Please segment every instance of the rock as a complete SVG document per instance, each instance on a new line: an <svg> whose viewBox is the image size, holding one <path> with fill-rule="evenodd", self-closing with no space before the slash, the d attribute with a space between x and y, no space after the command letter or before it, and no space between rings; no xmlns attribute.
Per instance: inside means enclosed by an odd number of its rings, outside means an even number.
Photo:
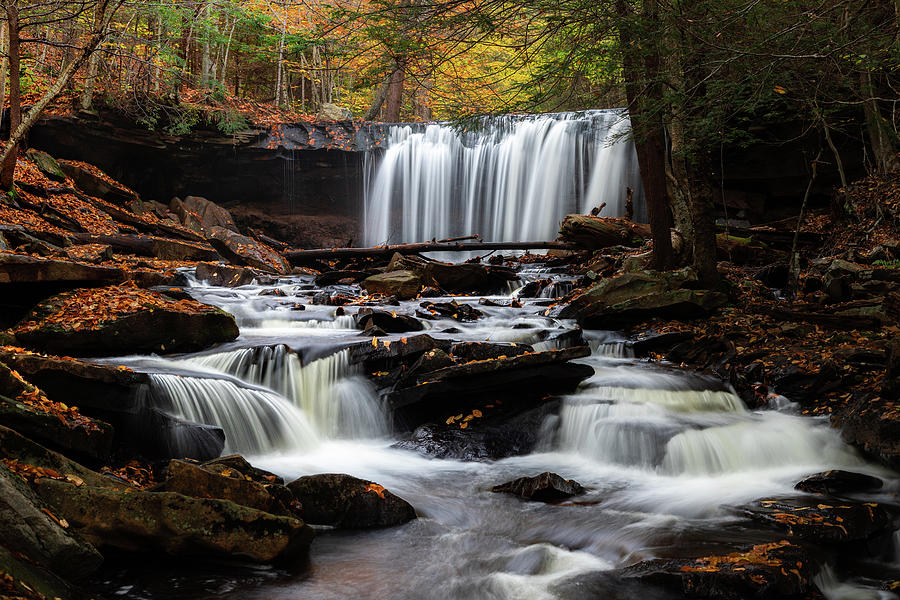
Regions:
<svg viewBox="0 0 900 600"><path fill-rule="evenodd" d="M690 598L703 598L727 600L739 600L747 598L780 600L784 598L799 597L812 588L813 563L804 548L785 540L755 545L749 548L724 555L716 555L697 558L657 559L641 562L620 571L625 578L661 586Z"/></svg>
<svg viewBox="0 0 900 600"><path fill-rule="evenodd" d="M401 362L415 360L422 354L438 347L445 352L449 351L451 344L449 340L437 339L433 338L427 334L418 334L387 345L377 340L374 342L363 342L350 347L350 364L357 364L363 363L366 371L389 370Z"/></svg>
<svg viewBox="0 0 900 600"><path fill-rule="evenodd" d="M198 280L204 281L209 285L227 287L238 287L252 283L257 274L252 269L222 265L215 265L207 263L198 263L196 270L196 276Z"/></svg>
<svg viewBox="0 0 900 600"><path fill-rule="evenodd" d="M84 262L96 264L113 259L113 251L111 246L107 244L83 244L69 247L65 251L67 257L71 260L78 262Z"/></svg>
<svg viewBox="0 0 900 600"><path fill-rule="evenodd" d="M78 188L87 194L117 204L126 204L140 199L136 193L123 185L117 182L97 168L82 162L66 160L59 160L58 164L65 174L72 178Z"/></svg>
<svg viewBox="0 0 900 600"><path fill-rule="evenodd" d="M833 302L843 302L851 299L852 295L852 290L851 286L865 267L840 259L835 259L829 266L823 278L823 288Z"/></svg>
<svg viewBox="0 0 900 600"><path fill-rule="evenodd" d="M123 427L131 434L128 440L121 443L137 450L149 458L157 460L168 460L174 458L186 458L199 461L207 461L220 456L225 444L225 434L221 427L183 420L157 408L144 408Z"/></svg>
<svg viewBox="0 0 900 600"><path fill-rule="evenodd" d="M663 353L668 351L679 344L693 339L693 332L671 332L662 334L650 333L644 335L632 342L631 346L635 356L641 357L646 356L651 352Z"/></svg>
<svg viewBox="0 0 900 600"><path fill-rule="evenodd" d="M555 473L545 472L536 476L519 478L490 488L492 492L512 494L525 499L543 502L556 502L575 495L583 494L585 490L582 485L573 480L565 479Z"/></svg>
<svg viewBox="0 0 900 600"><path fill-rule="evenodd" d="M414 272L406 270L399 270L397 271L390 271L380 274L371 276L365 279L362 283L362 287L370 294L381 294L394 296L400 300L408 300L415 297L422 287L422 281Z"/></svg>
<svg viewBox="0 0 900 600"><path fill-rule="evenodd" d="M315 279L315 284L320 287L323 287L340 283L357 283L377 273L373 271L336 270L335 270L326 272L318 275Z"/></svg>
<svg viewBox="0 0 900 600"><path fill-rule="evenodd" d="M238 454L233 454L226 456L217 458L203 463L202 467L213 472L220 472L224 469L231 469L237 471L246 477L253 481L264 484L271 484L284 485L284 480L275 474L252 466L248 461Z"/></svg>
<svg viewBox="0 0 900 600"><path fill-rule="evenodd" d="M224 257L235 264L247 266L267 272L285 275L290 273L291 267L280 254L268 246L251 238L222 227L214 226L208 233L207 241Z"/></svg>
<svg viewBox="0 0 900 600"><path fill-rule="evenodd" d="M234 340L239 332L233 316L217 308L194 301L172 301L157 293L139 289L134 286L125 285L103 288L65 292L41 302L14 331L17 340L24 345L52 353L78 356L127 354L143 352L177 352L203 349L213 344Z"/></svg>
<svg viewBox="0 0 900 600"><path fill-rule="evenodd" d="M236 233L239 231L230 212L213 202L201 197L189 196L183 201L174 197L170 203L170 210L177 215L182 224L186 227L199 233L210 233L216 227L224 228Z"/></svg>
<svg viewBox="0 0 900 600"><path fill-rule="evenodd" d="M364 480L343 474L319 474L300 478L288 484L288 488L302 505L304 518L311 524L330 525L345 529L355 529L389 527L406 523L416 517L415 511L410 504L374 482Z"/></svg>
<svg viewBox="0 0 900 600"><path fill-rule="evenodd" d="M413 331L422 331L424 327L421 322L414 318L409 316L385 311L364 308L359 310L355 316L355 321L357 328L365 330L370 327L376 327L387 333L401 333Z"/></svg>
<svg viewBox="0 0 900 600"><path fill-rule="evenodd" d="M833 502L825 502L822 498L811 497L788 497L782 498L757 500L739 508L740 513L754 520L786 531L787 535L815 543L824 544L843 543L864 540L878 534L891 531L891 520L884 508L874 503L855 502L844 499Z"/></svg>
<svg viewBox="0 0 900 600"><path fill-rule="evenodd" d="M506 282L518 280L518 276L511 269L500 267L471 263L449 264L395 253L387 267L387 271L407 270L413 272L424 282L431 284L435 283L442 289L448 292L468 292L491 293L505 288Z"/></svg>
<svg viewBox="0 0 900 600"><path fill-rule="evenodd" d="M287 297L287 293L283 289L279 288L266 288L258 292L259 297L260 296Z"/></svg>
<svg viewBox="0 0 900 600"><path fill-rule="evenodd" d="M558 410L560 402L557 398L549 401L538 400L540 405L524 409L521 402L507 402L504 409L496 405L489 409L482 405L487 414L466 421L467 415L460 413L451 416L459 419L446 419L438 423L430 423L417 427L408 439L397 442L394 447L410 450L432 458L472 461L492 461L531 453L538 447L546 420Z"/></svg>
<svg viewBox="0 0 900 600"><path fill-rule="evenodd" d="M323 103L320 108L315 118L320 121L337 121L352 120L352 112L347 108L331 103Z"/></svg>
<svg viewBox="0 0 900 600"><path fill-rule="evenodd" d="M459 303L455 301L435 303L430 301L421 302L420 306L424 311L417 310L416 313L419 317L431 320L439 318L448 318L463 322L471 322L481 318L484 314L479 310L466 303Z"/></svg>
<svg viewBox="0 0 900 600"><path fill-rule="evenodd" d="M273 515L225 500L193 498L172 492L148 492L137 490L120 490L84 485L78 487L61 481L42 479L36 483L36 491L54 510L56 515L66 519L74 530L101 549L137 551L162 551L170 555L234 557L262 563L305 557L313 535L312 530L299 519Z"/></svg>
<svg viewBox="0 0 900 600"><path fill-rule="evenodd" d="M0 284L19 283L28 283L63 282L71 284L108 283L122 282L126 278L120 269L107 267L91 266L78 263L59 260L51 260L29 256L5 253L0 253Z"/></svg>
<svg viewBox="0 0 900 600"><path fill-rule="evenodd" d="M561 318L573 318L586 328L609 328L613 326L657 316L664 318L690 318L704 315L725 303L725 296L717 292L708 292L683 289L684 285L691 284L698 279L693 269L686 268L676 271L663 272L645 271L627 273L614 277L600 280L559 310L555 315Z"/></svg>
<svg viewBox="0 0 900 600"><path fill-rule="evenodd" d="M458 358L466 362L500 358L505 357L519 356L534 351L533 347L525 344L521 344L511 343L507 344L484 342L460 342L452 345L450 352L453 356Z"/></svg>
<svg viewBox="0 0 900 600"><path fill-rule="evenodd" d="M199 466L180 460L171 460L168 465L165 480L160 487L160 491L175 492L196 498L210 498L228 500L240 505L250 507L264 512L291 516L288 509L265 488L263 484L248 478L240 471L220 463L213 463L212 467Z"/></svg>
<svg viewBox="0 0 900 600"><path fill-rule="evenodd" d="M873 476L841 470L831 470L811 475L796 484L795 489L811 493L834 495L876 490L883 486L883 480Z"/></svg>
<svg viewBox="0 0 900 600"><path fill-rule="evenodd" d="M322 291L315 294L312 298L310 303L314 305L341 306L354 302L357 298L348 294L337 292Z"/></svg>
<svg viewBox="0 0 900 600"><path fill-rule="evenodd" d="M417 378L424 375L446 367L452 366L454 363L453 359L445 352L439 348L435 348L424 353L400 376L398 384L400 387L410 382L414 383Z"/></svg>
<svg viewBox="0 0 900 600"><path fill-rule="evenodd" d="M820 369L814 372L806 372L792 365L784 369L779 370L772 374L772 387L775 392L801 404L815 402L821 399L825 393L841 386L841 376L834 364L827 361L822 363Z"/></svg>
<svg viewBox="0 0 900 600"><path fill-rule="evenodd" d="M466 406L503 395L524 403L549 393L565 393L573 391L580 382L594 373L593 367L567 361L587 356L591 351L585 347L548 351L518 356L459 364L436 370L419 377L416 385L393 391L387 397L388 405L393 411L402 410L403 416L411 424L420 424L450 411L457 412L461 402Z"/></svg>
<svg viewBox="0 0 900 600"><path fill-rule="evenodd" d="M31 148L26 151L26 158L31 162L37 166L40 171L50 179L58 182L62 182L66 180L66 174L62 169L57 161L47 153Z"/></svg>
<svg viewBox="0 0 900 600"><path fill-rule="evenodd" d="M845 442L850 443L894 469L900 469L900 418L894 402L886 398L861 395L840 414L841 435Z"/></svg>
<svg viewBox="0 0 900 600"><path fill-rule="evenodd" d="M885 374L881 390L882 397L888 400L896 400L900 399L900 338L895 336L888 344L886 356L886 365Z"/></svg>
<svg viewBox="0 0 900 600"><path fill-rule="evenodd" d="M23 554L31 560L55 573L67 578L82 578L96 571L104 559L94 548L78 536L73 534L52 517L42 501L35 494L21 478L0 462L0 537L3 541L3 546L10 551Z"/></svg>

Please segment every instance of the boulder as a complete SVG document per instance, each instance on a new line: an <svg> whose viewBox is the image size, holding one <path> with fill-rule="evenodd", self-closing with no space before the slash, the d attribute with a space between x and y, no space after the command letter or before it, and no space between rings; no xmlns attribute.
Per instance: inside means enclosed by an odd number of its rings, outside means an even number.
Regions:
<svg viewBox="0 0 900 600"><path fill-rule="evenodd" d="M284 485L284 481L280 476L253 466L244 458L237 454L234 454L217 458L203 463L202 467L212 472L220 473L224 470L228 469L236 471L253 481L267 485L268 484Z"/></svg>
<svg viewBox="0 0 900 600"><path fill-rule="evenodd" d="M393 296L400 300L408 300L415 297L422 288L423 284L419 276L412 271L404 270L397 270L371 276L367 278L362 282L362 286L368 293L373 294L377 293L386 295Z"/></svg>
<svg viewBox="0 0 900 600"><path fill-rule="evenodd" d="M173 198L169 207L170 211L174 213L185 227L199 233L209 233L216 227L221 227L239 233L238 229L229 211L203 197L189 196L182 201L178 198Z"/></svg>
<svg viewBox="0 0 900 600"><path fill-rule="evenodd" d="M83 600L86 595L58 576L18 553L14 554L0 544L0 594L4 599L17 600L23 599L34 600L42 600L50 598L57 600Z"/></svg>
<svg viewBox="0 0 900 600"><path fill-rule="evenodd" d="M274 514L290 515L288 509L261 484L234 468L214 463L212 467L200 466L180 460L171 460L166 470L166 478L158 490L162 491L175 492L196 498L213 498L229 500L237 504Z"/></svg>
<svg viewBox="0 0 900 600"><path fill-rule="evenodd" d="M41 302L13 332L21 344L52 353L81 356L92 355L112 355L145 352L177 352L203 349L213 344L234 340L239 332L233 316L217 308L190 300L173 301L157 293L140 289L132 284L102 288L65 292Z"/></svg>
<svg viewBox="0 0 900 600"><path fill-rule="evenodd" d="M724 600L737 600L746 598L780 600L784 598L800 597L813 588L812 580L814 563L803 548L785 539L774 542L759 544L724 555L714 555L695 558L655 559L641 562L620 571L627 580L636 580L659 586L677 593L682 597Z"/></svg>
<svg viewBox="0 0 900 600"><path fill-rule="evenodd" d="M235 264L247 266L267 272L282 275L291 273L291 268L287 261L277 252L270 247L254 239L219 226L214 226L207 233L207 241L224 257Z"/></svg>
<svg viewBox="0 0 900 600"><path fill-rule="evenodd" d="M850 443L894 469L900 469L900 419L895 402L883 397L874 397L867 395L861 395L849 404L838 417L841 427L841 435L845 442Z"/></svg>
<svg viewBox="0 0 900 600"><path fill-rule="evenodd" d="M510 281L518 281L518 275L511 269L503 267L473 263L465 263L451 264L426 260L422 258L413 256L407 256L395 253L387 267L387 271L407 270L413 272L423 281L431 285L436 284L442 289L450 293L467 292L490 293L505 289L506 283Z"/></svg>
<svg viewBox="0 0 900 600"><path fill-rule="evenodd" d="M35 495L22 478L0 463L0 538L4 547L10 551L22 554L38 564L66 578L79 578L89 575L100 567L103 559L96 549L81 538L67 529L68 524L52 515L41 500Z"/></svg>
<svg viewBox="0 0 900 600"><path fill-rule="evenodd" d="M82 162L66 160L59 160L58 163L62 171L67 175L72 178L78 188L89 195L117 204L124 204L139 200L138 194L117 182L97 168Z"/></svg>
<svg viewBox="0 0 900 600"><path fill-rule="evenodd" d="M357 313L354 318L357 328L365 330L371 327L376 327L387 333L400 333L423 330L425 326L418 320L409 316L381 310L375 310L368 308L362 308Z"/></svg>
<svg viewBox="0 0 900 600"><path fill-rule="evenodd" d="M168 460L174 458L186 458L199 461L205 461L219 457L225 445L225 431L217 426L187 421L157 408L144 408L122 427L131 434L129 439L120 441L120 445L134 449L149 458L160 460Z"/></svg>
<svg viewBox="0 0 900 600"><path fill-rule="evenodd" d="M475 321L485 315L481 311L466 303L459 303L455 301L447 302L435 302L427 301L421 303L420 306L423 310L417 310L416 315L421 318L432 320L440 318L449 318L461 322L470 322Z"/></svg>
<svg viewBox="0 0 900 600"><path fill-rule="evenodd" d="M823 284L824 290L833 302L843 302L851 299L852 295L852 285L857 279L860 274L866 267L840 259L835 259L829 266L823 278Z"/></svg>
<svg viewBox="0 0 900 600"><path fill-rule="evenodd" d="M36 165L43 174L53 181L62 182L66 180L66 174L54 158L45 152L32 148L26 151L26 159Z"/></svg>
<svg viewBox="0 0 900 600"><path fill-rule="evenodd" d="M883 486L883 481L875 476L841 470L830 470L811 475L796 484L795 489L806 492L820 494L835 495L877 490Z"/></svg>
<svg viewBox="0 0 900 600"><path fill-rule="evenodd" d="M17 254L0 253L0 285L14 283L34 283L57 282L69 284L79 284L114 283L123 281L125 277L122 270L115 268L85 265L80 263L60 260L53 260Z"/></svg>
<svg viewBox="0 0 900 600"><path fill-rule="evenodd" d="M335 121L352 120L352 112L347 108L331 103L323 103L320 108L315 118L320 121Z"/></svg>
<svg viewBox="0 0 900 600"><path fill-rule="evenodd" d="M519 478L490 488L492 492L512 494L525 499L543 502L556 502L577 495L583 494L585 490L581 484L573 480L566 479L555 473L545 472L536 476Z"/></svg>
<svg viewBox="0 0 900 600"><path fill-rule="evenodd" d="M403 524L417 517L411 505L376 483L343 474L319 474L300 478L288 484L288 488L302 505L304 518L309 523L347 529L358 529L388 527Z"/></svg>
<svg viewBox="0 0 900 600"><path fill-rule="evenodd" d="M891 519L886 510L877 504L856 502L843 499L839 501L827 502L821 498L800 496L757 500L739 508L740 513L756 521L785 531L787 535L806 541L822 544L842 543L865 540L875 535L889 532L891 528Z"/></svg>
<svg viewBox="0 0 900 600"><path fill-rule="evenodd" d="M533 347L525 344L509 343L473 342L462 342L453 344L450 350L451 355L465 362L474 361L503 358L523 355L534 351Z"/></svg>
<svg viewBox="0 0 900 600"><path fill-rule="evenodd" d="M682 288L697 281L696 273L690 267L681 270L664 272L646 271L630 272L618 276L600 280L555 313L559 318L574 318L583 326L597 325L605 329L608 321L620 321L639 320L648 316L679 316L679 314L701 315L724 303L724 296L716 292L699 292Z"/></svg>
<svg viewBox="0 0 900 600"><path fill-rule="evenodd" d="M346 284L357 283L377 273L372 271L336 270L323 273L316 276L315 283L318 287L323 287L336 284Z"/></svg>
<svg viewBox="0 0 900 600"><path fill-rule="evenodd" d="M42 479L35 484L38 494L52 507L56 515L67 520L72 528L102 550L161 551L174 556L236 557L262 563L280 560L290 561L305 557L313 536L312 530L299 519L274 515L225 500L194 498L171 492L148 492L137 490L119 490L85 485L77 486L61 481Z"/></svg>

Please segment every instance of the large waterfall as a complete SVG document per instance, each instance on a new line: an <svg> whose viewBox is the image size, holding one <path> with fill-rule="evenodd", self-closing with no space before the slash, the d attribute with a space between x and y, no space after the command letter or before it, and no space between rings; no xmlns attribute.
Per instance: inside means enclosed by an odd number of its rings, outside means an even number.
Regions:
<svg viewBox="0 0 900 600"><path fill-rule="evenodd" d="M545 240L554 239L560 218L569 213L586 212L604 203L603 216L623 216L625 209L626 187L634 187L636 216L641 217L640 180L633 144L626 138L631 124L622 110L598 110L576 113L486 117L469 129L445 124L393 125L387 133L384 152L371 153L367 169L364 240L365 245L419 241L477 234L490 241Z"/></svg>

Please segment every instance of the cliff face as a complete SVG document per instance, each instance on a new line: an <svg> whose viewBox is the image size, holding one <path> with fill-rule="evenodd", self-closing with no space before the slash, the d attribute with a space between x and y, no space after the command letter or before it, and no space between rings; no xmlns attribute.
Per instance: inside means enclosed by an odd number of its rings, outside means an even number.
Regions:
<svg viewBox="0 0 900 600"><path fill-rule="evenodd" d="M268 229L296 247L323 247L346 244L349 240L358 240L362 211L364 151L376 144L368 130L360 130L351 122L285 124L248 130L232 136L202 131L185 136L174 136L141 128L117 115L104 113L99 117L52 116L44 119L31 131L29 144L57 157L82 160L96 165L146 198L166 203L174 196L196 195L206 197L229 208L240 224Z"/></svg>

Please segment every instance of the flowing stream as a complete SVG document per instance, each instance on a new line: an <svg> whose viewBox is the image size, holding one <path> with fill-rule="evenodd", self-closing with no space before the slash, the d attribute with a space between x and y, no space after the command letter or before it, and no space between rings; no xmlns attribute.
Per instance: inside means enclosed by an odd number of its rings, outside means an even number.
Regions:
<svg viewBox="0 0 900 600"><path fill-rule="evenodd" d="M225 428L229 450L246 454L254 464L291 479L307 474L338 471L378 482L412 503L421 517L400 527L371 531L320 532L312 546L310 568L297 576L270 568L235 565L232 570L192 564L160 581L150 566L121 565L103 584L103 592L132 598L359 599L524 599L579 598L577 579L694 547L700 552L727 548L736 541L756 542L758 531L727 508L765 496L791 493L794 483L808 474L840 468L881 476L889 483L878 499L898 491L895 475L864 460L822 419L797 416L788 400L778 410L748 411L739 398L719 383L633 358L628 345L613 332L584 332L594 352L584 360L595 372L575 393L563 397L557 414L548 416L540 429L541 440L533 453L488 463L430 458L391 446L399 437L371 385L349 361L347 346L365 341L348 316L334 317L335 308L308 304L316 288L307 277L280 279L278 286L287 296L260 295L257 284L229 290L194 284L192 295L236 313L243 332L235 344L210 352L174 358L130 357L116 360L153 373L153 397L160 407L186 418ZM425 321L429 335L454 339L532 343L539 349L559 346L576 325L543 317L540 298L516 308L477 305L486 315L475 323ZM581 482L589 491L575 502L547 505L489 492L494 484L549 470ZM890 598L896 596L841 581L829 570L816 579L829 598ZM396 311L411 314L416 304L404 301ZM308 310L290 309L300 301ZM455 298L476 304L478 298Z"/></svg>
<svg viewBox="0 0 900 600"><path fill-rule="evenodd" d="M439 124L392 126L386 134L384 150L367 155L364 213L364 243L371 246L385 243L414 242L477 234L489 241L548 240L555 238L559 222L566 214L587 212L605 203L601 216L625 215L626 187L635 189L635 215L643 219L639 173L633 145L625 137L631 125L622 110L594 110L585 112L533 115L505 115L485 118L463 126Z"/></svg>

